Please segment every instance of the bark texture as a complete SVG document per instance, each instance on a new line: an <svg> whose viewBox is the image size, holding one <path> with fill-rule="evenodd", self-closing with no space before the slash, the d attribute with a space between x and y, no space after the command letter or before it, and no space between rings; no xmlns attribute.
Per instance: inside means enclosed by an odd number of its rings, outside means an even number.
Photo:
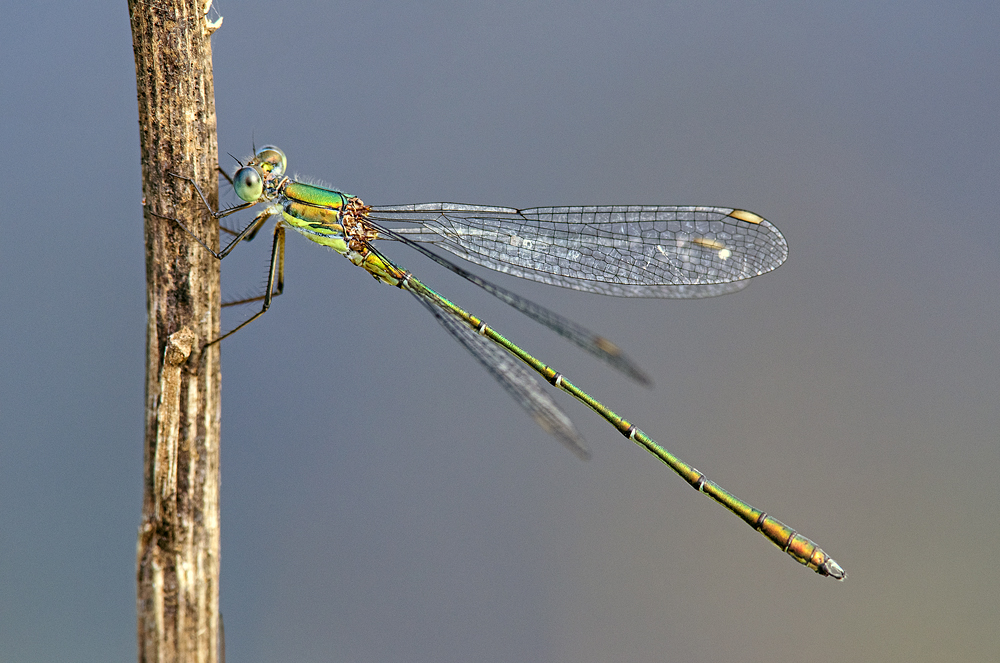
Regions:
<svg viewBox="0 0 1000 663"><path fill-rule="evenodd" d="M211 246L218 246L218 228L190 183L170 177L171 172L194 178L214 208L217 204L218 156L210 36L215 27L206 20L204 2L188 0L129 1L136 67L143 191L148 313L143 498L137 549L138 660L142 662L218 661L219 654L219 457L220 383L217 346L195 363L187 361L219 333L219 262L171 219L178 219Z"/></svg>

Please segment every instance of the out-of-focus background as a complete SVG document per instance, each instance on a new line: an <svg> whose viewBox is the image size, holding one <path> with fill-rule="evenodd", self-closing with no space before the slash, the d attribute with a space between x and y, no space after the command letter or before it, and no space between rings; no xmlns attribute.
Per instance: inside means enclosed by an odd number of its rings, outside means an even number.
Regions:
<svg viewBox="0 0 1000 663"><path fill-rule="evenodd" d="M802 568L570 398L557 395L589 441L594 457L584 464L541 431L410 296L376 282L338 256L290 235L285 292L266 316L223 344L222 605L230 661L948 661L998 658L1000 464L1000 231L998 227L1000 10L995 2L427 2L217 2L224 25L213 38L220 150L242 158L266 142L286 150L290 172L328 182L376 204L443 200L517 206L620 203L736 205L764 215L785 232L789 261L739 294L703 301L626 300L587 295L484 274L612 338L643 363L657 384L652 391L636 385L403 247L387 245L386 254L547 361L731 491L812 537L848 570L843 585ZM142 211L133 53L125 2L40 2L8 7L0 32L0 136L5 162L0 281L0 661L130 661L135 655L135 544L141 504L144 326ZM223 292L237 297L263 284L269 243L258 240L225 260Z"/></svg>

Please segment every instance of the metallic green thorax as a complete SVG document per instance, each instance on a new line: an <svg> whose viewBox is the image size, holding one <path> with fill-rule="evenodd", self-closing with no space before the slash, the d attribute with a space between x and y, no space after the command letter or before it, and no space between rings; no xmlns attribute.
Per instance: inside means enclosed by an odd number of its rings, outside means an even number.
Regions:
<svg viewBox="0 0 1000 663"><path fill-rule="evenodd" d="M303 188L315 189L315 187L291 183L283 189L286 199L281 207L283 219L289 226L298 231L314 242L327 246L342 254L346 254L348 249L343 227L340 222L340 212L345 202L344 196L338 192L325 192L332 195L326 197L336 206L320 207L302 201L288 191L292 189L296 192Z"/></svg>
<svg viewBox="0 0 1000 663"><path fill-rule="evenodd" d="M289 181L277 187L277 194L285 200L281 203L282 215L285 223L316 243L329 247L351 260L354 264L363 268L379 281L396 286L404 273L368 249L368 242L376 237L377 233L357 235L359 224L363 224L363 217L355 216L355 212L361 215L366 208L359 199L335 190L329 190L311 185Z"/></svg>
<svg viewBox="0 0 1000 663"><path fill-rule="evenodd" d="M287 197L303 204L330 209L341 209L347 200L353 196L335 190L327 189L312 185L291 181L286 184L282 191Z"/></svg>

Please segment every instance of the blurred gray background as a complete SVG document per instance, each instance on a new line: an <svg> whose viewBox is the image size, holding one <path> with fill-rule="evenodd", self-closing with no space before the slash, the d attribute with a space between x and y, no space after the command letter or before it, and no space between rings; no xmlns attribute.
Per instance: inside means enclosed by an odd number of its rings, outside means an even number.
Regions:
<svg viewBox="0 0 1000 663"><path fill-rule="evenodd" d="M220 151L244 158L255 144L276 143L287 152L290 172L328 182L376 204L446 200L518 206L613 203L728 205L750 209L772 220L789 239L790 260L740 293L707 301L615 300L485 274L609 336L642 362L658 385L638 386L401 246L384 247L389 256L550 363L728 489L813 538L849 571L842 585L801 567L567 396L557 395L589 441L595 458L584 464L543 433L410 296L373 280L332 252L289 236L285 293L265 317L223 344L222 605L230 661L948 661L998 658L1000 460L998 230L1000 10L995 2L342 2L219 2L225 24L213 38ZM127 661L135 658L135 545L140 512L145 302L140 177L134 66L126 3L41 1L3 7L0 134L6 159L0 271L0 661ZM238 297L264 283L268 245L258 239L224 261L223 292Z"/></svg>

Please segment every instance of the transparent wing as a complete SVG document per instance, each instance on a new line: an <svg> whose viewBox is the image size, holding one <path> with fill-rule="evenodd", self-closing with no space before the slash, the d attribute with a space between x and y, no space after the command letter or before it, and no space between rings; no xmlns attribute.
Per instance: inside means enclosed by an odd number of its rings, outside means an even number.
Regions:
<svg viewBox="0 0 1000 663"><path fill-rule="evenodd" d="M787 243L777 228L757 214L732 208L684 206L606 206L550 207L523 209L449 203L428 203L371 208L369 218L377 225L407 222L409 226L389 228L392 232L418 242L432 244L469 261L500 272L553 285L614 296L688 298L708 297L733 292L746 286L749 279L777 268L787 257Z"/></svg>
<svg viewBox="0 0 1000 663"><path fill-rule="evenodd" d="M478 286L507 304L566 338L591 354L601 359L638 382L647 386L652 386L652 380L641 368L616 345L606 338L559 314L524 297L484 279L431 251L427 247L404 236L397 235L394 231L380 228L380 237L401 241L430 259L470 282Z"/></svg>
<svg viewBox="0 0 1000 663"><path fill-rule="evenodd" d="M409 289L412 294L429 310L448 332L466 348L480 362L514 399L521 407L525 409L544 430L555 437L580 458L585 460L590 457L582 438L567 415L563 412L535 377L520 361L506 350L472 330L461 317L438 306L430 296L419 290Z"/></svg>

